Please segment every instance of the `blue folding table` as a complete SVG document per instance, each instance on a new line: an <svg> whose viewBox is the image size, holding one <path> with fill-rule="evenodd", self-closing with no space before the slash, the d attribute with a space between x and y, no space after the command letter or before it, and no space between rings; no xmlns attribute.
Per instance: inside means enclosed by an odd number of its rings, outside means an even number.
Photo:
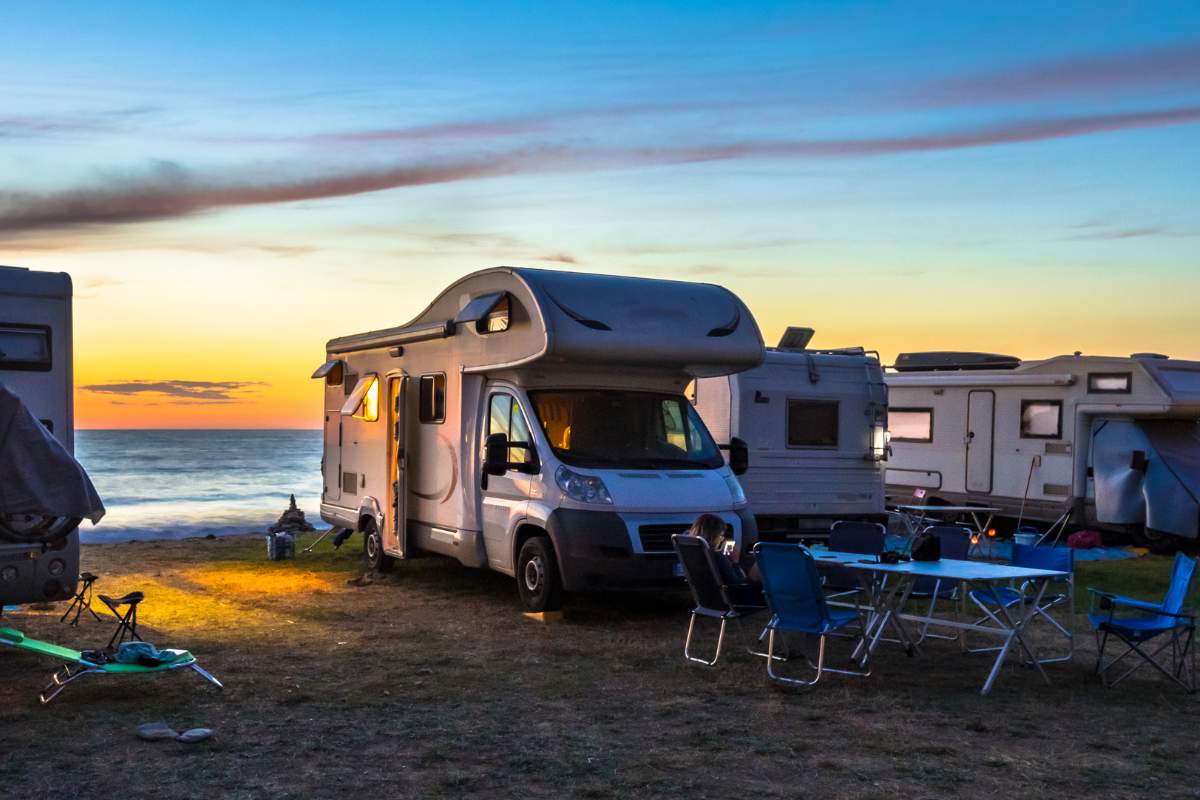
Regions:
<svg viewBox="0 0 1200 800"><path fill-rule="evenodd" d="M1000 637L1003 641L980 694L985 695L990 691L1010 651L1019 646L1049 684L1049 678L1031 646L1024 638L1025 628L1033 618L1050 581L1067 577L1066 572L971 561L947 559L931 562L908 561L895 564L881 563L874 557L851 553L814 550L816 564L837 564L857 571L872 609L863 646L874 652L886 627L891 627L906 650L912 654L918 651L918 638L909 633L904 622L945 627ZM1011 608L1002 608L988 624L903 612L906 603L918 576L984 586L1021 582L1028 587L1030 601Z"/></svg>

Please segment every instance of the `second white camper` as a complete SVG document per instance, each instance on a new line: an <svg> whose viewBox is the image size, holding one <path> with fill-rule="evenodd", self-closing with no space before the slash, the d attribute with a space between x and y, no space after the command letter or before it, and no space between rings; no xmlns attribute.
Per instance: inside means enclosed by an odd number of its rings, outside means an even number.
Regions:
<svg viewBox="0 0 1200 800"><path fill-rule="evenodd" d="M367 562L381 570L419 550L437 553L516 577L523 604L533 612L555 608L566 591L661 588L678 582L670 536L686 529L701 512L719 515L743 548L753 542L756 528L737 478L683 391L693 378L723 375L754 367L763 360L764 344L752 314L734 294L715 285L500 267L472 274L453 284L409 325L329 341L326 361L313 376L326 382L323 517L331 525L364 531Z"/></svg>

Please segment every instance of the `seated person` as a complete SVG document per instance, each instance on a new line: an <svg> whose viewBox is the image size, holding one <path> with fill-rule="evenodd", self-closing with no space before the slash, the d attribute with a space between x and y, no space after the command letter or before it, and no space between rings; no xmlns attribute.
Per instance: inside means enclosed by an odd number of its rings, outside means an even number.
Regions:
<svg viewBox="0 0 1200 800"><path fill-rule="evenodd" d="M699 516L689 530L688 534L705 540L713 552L722 582L726 587L731 601L739 605L765 605L761 587L761 579L752 554L748 553L736 554L733 550L733 541L726 538L727 523L716 515L706 513ZM726 550L734 555L729 555Z"/></svg>

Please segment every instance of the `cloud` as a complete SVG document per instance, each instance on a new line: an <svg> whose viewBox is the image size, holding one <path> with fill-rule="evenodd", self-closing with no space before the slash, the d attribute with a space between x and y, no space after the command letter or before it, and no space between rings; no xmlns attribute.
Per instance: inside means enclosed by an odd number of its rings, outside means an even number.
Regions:
<svg viewBox="0 0 1200 800"><path fill-rule="evenodd" d="M1079 241L1107 241L1146 237L1159 235L1168 232L1162 227L1154 226L1119 228L1093 231L1065 237L1066 240Z"/></svg>
<svg viewBox="0 0 1200 800"><path fill-rule="evenodd" d="M1138 50L1079 57L944 80L931 85L919 93L925 100L951 104L1025 100L1072 94L1103 91L1107 95L1116 88L1133 88L1145 85L1200 84L1200 40Z"/></svg>
<svg viewBox="0 0 1200 800"><path fill-rule="evenodd" d="M579 264L578 259L568 253L557 253L533 257L535 261L553 262L571 265Z"/></svg>
<svg viewBox="0 0 1200 800"><path fill-rule="evenodd" d="M763 158L847 158L955 150L1058 139L1097 133L1200 122L1200 105L1155 110L1013 120L941 132L889 137L805 139L778 141L718 142L694 146L597 149L545 147L479 155L463 159L405 164L286 179L275 178L281 169L266 173L241 170L238 180L203 178L172 162L158 162L147 174L120 179L109 177L98 185L45 193L10 191L0 193L0 233L22 233L85 226L119 225L182 217L219 209L340 197L393 189L519 174L576 172Z"/></svg>
<svg viewBox="0 0 1200 800"><path fill-rule="evenodd" d="M115 383L85 385L80 389L93 393L114 396L147 398L153 401L168 398L175 402L192 403L223 403L236 402L240 393L251 391L266 384L262 382L230 381L161 380L155 381L135 380Z"/></svg>

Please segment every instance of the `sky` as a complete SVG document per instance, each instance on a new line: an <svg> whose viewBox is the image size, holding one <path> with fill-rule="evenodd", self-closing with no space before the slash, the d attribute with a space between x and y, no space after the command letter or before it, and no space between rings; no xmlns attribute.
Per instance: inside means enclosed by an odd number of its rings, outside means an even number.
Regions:
<svg viewBox="0 0 1200 800"><path fill-rule="evenodd" d="M503 264L716 282L731 288L751 307L769 344L790 324L816 328L815 346L864 345L890 361L898 352L926 349L988 350L1032 358L1072 352L1123 355L1147 350L1200 359L1200 5L1193 3L690 2L526 3L6 3L0 16L0 263L69 272L75 281L76 426L83 428L202 427L317 428L321 423L321 383L309 379L331 337L406 323L454 279L478 269Z"/></svg>

